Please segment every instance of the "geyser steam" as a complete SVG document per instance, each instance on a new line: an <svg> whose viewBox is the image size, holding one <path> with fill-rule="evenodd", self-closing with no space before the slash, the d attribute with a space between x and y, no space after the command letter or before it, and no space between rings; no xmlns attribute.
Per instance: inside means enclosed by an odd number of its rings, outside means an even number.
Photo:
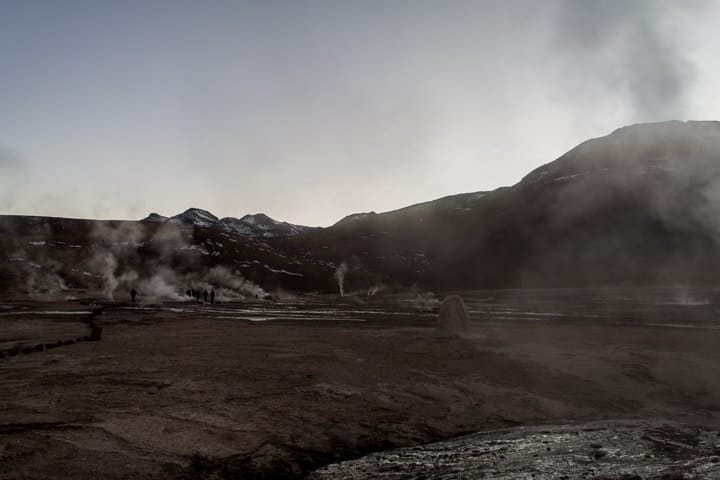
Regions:
<svg viewBox="0 0 720 480"><path fill-rule="evenodd" d="M347 263L342 262L337 268L334 274L334 277L337 283L340 295L344 297L344 279L348 269Z"/></svg>

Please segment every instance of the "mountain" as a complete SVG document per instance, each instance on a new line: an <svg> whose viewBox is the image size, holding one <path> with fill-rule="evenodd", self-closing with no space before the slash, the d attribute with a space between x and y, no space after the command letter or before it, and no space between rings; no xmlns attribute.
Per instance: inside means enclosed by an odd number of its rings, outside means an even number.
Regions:
<svg viewBox="0 0 720 480"><path fill-rule="evenodd" d="M252 215L246 215L239 219L231 217L226 217L220 220L226 230L254 237L271 238L291 236L306 232L317 230L317 227L310 227L292 224L275 220L264 214L259 213Z"/></svg>
<svg viewBox="0 0 720 480"><path fill-rule="evenodd" d="M606 136L584 142L552 162L534 169L515 185L487 191L454 195L385 213L352 214L328 228L309 228L276 221L262 214L220 219L205 210L191 209L168 219L153 213L141 222L114 222L0 215L0 287L27 292L57 291L69 286L80 288L128 288L138 282L152 291L182 291L190 285L219 285L257 296L255 287L337 291L336 277L344 273L345 292L379 286L415 286L438 289L587 286L591 285L720 284L720 122L665 122L624 127Z"/></svg>
<svg viewBox="0 0 720 480"><path fill-rule="evenodd" d="M143 219L142 222L174 222L206 228L214 228L229 232L237 233L251 237L270 238L290 236L315 230L318 228L292 224L275 220L264 214L245 215L239 219L232 217L227 217L220 219L208 211L197 208L191 208L170 218L154 213Z"/></svg>
<svg viewBox="0 0 720 480"><path fill-rule="evenodd" d="M144 299L180 299L188 288L216 289L220 300L239 299L263 295L277 287L295 290L313 288L332 289L334 265L312 260L300 259L274 248L261 239L223 230L200 216L205 226L177 221L108 221L4 215L0 217L0 297L27 294L34 298L64 298L78 290L88 290L109 299L126 298L131 289L137 289Z"/></svg>
<svg viewBox="0 0 720 480"><path fill-rule="evenodd" d="M665 122L624 127L604 137L586 141L553 162L535 169L515 185L491 191L456 195L382 214L353 216L319 232L278 240L277 248L299 255L338 262L344 260L351 267L346 280L350 289L354 278L360 283L377 282L463 288L473 287L562 286L676 283L711 283L720 282L720 122Z"/></svg>
<svg viewBox="0 0 720 480"><path fill-rule="evenodd" d="M218 227L220 223L218 217L209 212L208 211L196 208L190 208L183 212L168 219L169 222L175 222L209 228Z"/></svg>
<svg viewBox="0 0 720 480"><path fill-rule="evenodd" d="M150 213L146 218L141 221L152 222L164 222L168 220L168 217L166 217L157 213Z"/></svg>

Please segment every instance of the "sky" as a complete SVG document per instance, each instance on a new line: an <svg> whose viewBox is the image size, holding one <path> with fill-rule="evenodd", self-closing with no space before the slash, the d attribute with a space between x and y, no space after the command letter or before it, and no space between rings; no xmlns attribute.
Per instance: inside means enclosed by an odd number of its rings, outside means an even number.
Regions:
<svg viewBox="0 0 720 480"><path fill-rule="evenodd" d="M472 0L260 0L256 1L114 0L0 0L0 213L107 219L140 219L152 211L171 216L191 207L207 209L220 217L262 212L276 219L299 224L327 226L354 212L391 210L452 194L486 190L514 184L536 167L549 162L581 142L629 124L669 120L720 120L720 58L716 49L720 2L697 0Z"/></svg>

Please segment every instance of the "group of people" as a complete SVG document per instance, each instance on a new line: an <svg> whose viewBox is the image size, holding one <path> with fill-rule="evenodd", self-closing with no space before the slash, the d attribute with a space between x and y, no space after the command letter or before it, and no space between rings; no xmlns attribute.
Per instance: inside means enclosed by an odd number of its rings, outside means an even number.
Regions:
<svg viewBox="0 0 720 480"><path fill-rule="evenodd" d="M209 293L206 289L202 293L202 297L204 302L214 304L215 298L215 292L212 288ZM186 292L186 296L193 298L197 301L199 301L201 295L200 290L189 288Z"/></svg>
<svg viewBox="0 0 720 480"><path fill-rule="evenodd" d="M186 290L186 296L195 299L196 301L200 301L201 296L205 303L209 303L214 304L215 300L215 292L213 288L209 292L206 288L201 294L200 290L190 288ZM137 294L138 292L133 287L130 291L131 300L133 304L136 303Z"/></svg>

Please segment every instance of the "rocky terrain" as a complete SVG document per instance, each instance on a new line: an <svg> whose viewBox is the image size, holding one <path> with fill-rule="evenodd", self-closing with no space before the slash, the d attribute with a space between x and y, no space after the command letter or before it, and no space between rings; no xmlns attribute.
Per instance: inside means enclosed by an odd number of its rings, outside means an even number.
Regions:
<svg viewBox="0 0 720 480"><path fill-rule="evenodd" d="M477 434L424 446L400 449L373 454L361 459L330 465L311 474L307 480L358 480L385 479L470 480L478 478L544 480L567 479L612 480L659 480L712 479L720 477L720 432L700 425L687 425L658 420L647 419L638 421L577 423L559 426L521 427Z"/></svg>

